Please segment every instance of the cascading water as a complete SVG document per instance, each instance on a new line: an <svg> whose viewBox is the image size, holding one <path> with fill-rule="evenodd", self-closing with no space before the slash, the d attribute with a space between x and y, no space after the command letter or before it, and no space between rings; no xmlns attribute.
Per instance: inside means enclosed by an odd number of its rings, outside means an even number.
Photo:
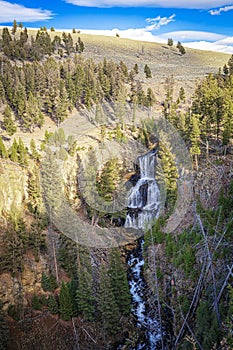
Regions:
<svg viewBox="0 0 233 350"><path fill-rule="evenodd" d="M131 192L128 198L128 205L129 211L126 218L125 227L137 229L144 229L150 227L150 223L158 216L160 204L159 198L160 194L155 178L156 151L152 150L145 155L139 157L140 174L140 178L136 184L131 190ZM147 309L145 297L146 284L143 275L144 258L143 257L143 247L144 241L142 237L139 241L138 249L134 250L130 255L128 262L131 271L129 281L130 290L132 297L132 312L137 320L137 327L145 330L145 338L137 342L137 346L130 350L151 350L160 349L162 335L161 326L156 317L150 317Z"/></svg>
<svg viewBox="0 0 233 350"><path fill-rule="evenodd" d="M140 172L140 178L136 184L131 190L131 192L128 198L128 205L129 211L126 217L125 228L145 229L153 219L158 215L159 207L159 196L160 194L158 186L155 179L155 174L156 150L153 150L138 158L139 162Z"/></svg>

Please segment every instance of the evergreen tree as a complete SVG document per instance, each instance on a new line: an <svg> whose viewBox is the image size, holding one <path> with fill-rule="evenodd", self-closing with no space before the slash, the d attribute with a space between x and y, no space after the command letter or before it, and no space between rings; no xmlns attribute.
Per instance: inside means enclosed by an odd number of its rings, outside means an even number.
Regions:
<svg viewBox="0 0 233 350"><path fill-rule="evenodd" d="M211 313L211 308L208 302L206 301L200 301L200 303L197 309L196 322L196 335L202 345L203 349L206 350L212 349L213 347L215 348L219 346L220 336L221 332L217 323L216 315L212 312Z"/></svg>
<svg viewBox="0 0 233 350"><path fill-rule="evenodd" d="M185 49L182 44L178 41L177 46L178 49L181 54L182 55L186 53Z"/></svg>
<svg viewBox="0 0 233 350"><path fill-rule="evenodd" d="M19 159L18 154L18 145L16 140L14 138L14 141L10 149L10 158L12 162L18 162Z"/></svg>
<svg viewBox="0 0 233 350"><path fill-rule="evenodd" d="M27 29L26 26L23 31L20 32L20 44L23 48L24 44L26 44L28 40L28 36Z"/></svg>
<svg viewBox="0 0 233 350"><path fill-rule="evenodd" d="M57 283L56 278L53 274L50 274L49 278L50 290L52 292L54 292L58 287Z"/></svg>
<svg viewBox="0 0 233 350"><path fill-rule="evenodd" d="M98 294L98 310L100 314L101 325L103 326L104 331L108 334L113 335L117 334L120 328L119 325L120 313L115 299L114 294L109 276L106 268L102 265L100 273L100 284Z"/></svg>
<svg viewBox="0 0 233 350"><path fill-rule="evenodd" d="M92 292L92 276L85 265L80 265L78 269L78 287L76 293L76 299L78 310L78 311L82 316L85 319L89 321L93 321L94 307L94 300Z"/></svg>
<svg viewBox="0 0 233 350"><path fill-rule="evenodd" d="M42 306L40 300L38 296L34 294L32 298L32 308L36 310L41 310Z"/></svg>
<svg viewBox="0 0 233 350"><path fill-rule="evenodd" d="M72 302L68 286L66 283L62 282L62 283L59 296L60 312L61 319L65 320L63 321L68 321L71 319L72 315Z"/></svg>
<svg viewBox="0 0 233 350"><path fill-rule="evenodd" d="M48 304L49 312L50 310L51 314L55 314L54 315L59 313L59 309L57 301L53 295L49 295L48 300Z"/></svg>
<svg viewBox="0 0 233 350"><path fill-rule="evenodd" d="M127 278L126 271L122 262L119 249L118 250L117 248L112 250L110 257L110 264L109 273L111 281L111 283L116 303L120 312L120 314L125 315L129 315L131 310L131 297Z"/></svg>
<svg viewBox="0 0 233 350"><path fill-rule="evenodd" d="M31 154L33 159L37 161L40 159L40 155L38 151L37 150L37 149L34 139L31 139L30 144L30 148Z"/></svg>
<svg viewBox="0 0 233 350"><path fill-rule="evenodd" d="M38 99L32 95L31 91L29 94L29 96L26 105L25 112L22 118L23 119L24 127L30 131L31 133L35 128L37 126L42 127L42 126L44 123L44 117L41 111L40 107L38 103Z"/></svg>
<svg viewBox="0 0 233 350"><path fill-rule="evenodd" d="M14 36L17 30L18 25L15 19L14 18L12 30L12 33Z"/></svg>
<svg viewBox="0 0 233 350"><path fill-rule="evenodd" d="M83 42L80 37L78 37L78 41L76 45L76 50L78 53L82 53L84 51L85 47Z"/></svg>
<svg viewBox="0 0 233 350"><path fill-rule="evenodd" d="M200 146L200 135L201 133L199 124L199 120L197 116L196 115L192 115L191 117L190 124L189 138L191 142L191 146L190 151L191 155L193 155L195 159L196 168L198 171L198 155L202 154L201 153Z"/></svg>
<svg viewBox="0 0 233 350"><path fill-rule="evenodd" d="M140 73L139 72L138 64L136 63L133 68L133 69L135 73L136 74Z"/></svg>
<svg viewBox="0 0 233 350"><path fill-rule="evenodd" d="M146 78L151 78L152 76L150 67L146 64L144 68L144 73L146 74Z"/></svg>
<svg viewBox="0 0 233 350"><path fill-rule="evenodd" d="M7 133L8 133L9 136L11 136L15 133L17 129L12 118L12 113L11 109L8 104L5 109L3 115L4 113L4 118L3 123Z"/></svg>
<svg viewBox="0 0 233 350"><path fill-rule="evenodd" d="M223 116L222 120L223 124L223 135L222 133L223 144L225 147L225 154L233 135L233 117L232 119L233 112L233 108L232 93L227 93L226 91L223 105Z"/></svg>
<svg viewBox="0 0 233 350"><path fill-rule="evenodd" d="M175 162L174 156L171 151L171 148L167 141L161 137L160 143L159 146L159 151L158 155L161 160L161 164L163 172L162 176L165 186L167 193L167 199L166 204L170 207L168 208L172 208L177 196L177 185L178 173Z"/></svg>
<svg viewBox="0 0 233 350"><path fill-rule="evenodd" d="M172 38L168 38L167 44L169 44L167 45L172 47L173 45L173 39Z"/></svg>
<svg viewBox="0 0 233 350"><path fill-rule="evenodd" d="M13 99L12 103L16 110L19 118L22 118L25 112L26 104L26 96L25 87L21 84L23 83L18 82L14 88L13 91Z"/></svg>
<svg viewBox="0 0 233 350"><path fill-rule="evenodd" d="M49 277L43 272L42 271L41 286L44 291L50 291L51 288L50 283Z"/></svg>
<svg viewBox="0 0 233 350"><path fill-rule="evenodd" d="M0 137L0 157L2 158L6 158L8 157L8 153L6 149L5 145L2 139L2 137Z"/></svg>
<svg viewBox="0 0 233 350"><path fill-rule="evenodd" d="M232 75L233 73L233 56L232 54L229 60L228 60L229 74Z"/></svg>
<svg viewBox="0 0 233 350"><path fill-rule="evenodd" d="M18 153L18 160L20 164L24 165L28 165L28 159L27 150L21 138L19 138L17 149Z"/></svg>
<svg viewBox="0 0 233 350"><path fill-rule="evenodd" d="M181 87L179 91L179 100L184 103L185 103L185 98L186 100L185 95L185 91L183 87Z"/></svg>
<svg viewBox="0 0 233 350"><path fill-rule="evenodd" d="M2 82L0 79L0 106L5 103L6 98L5 97L5 90Z"/></svg>
<svg viewBox="0 0 233 350"><path fill-rule="evenodd" d="M229 70L226 64L223 66L223 73L227 76L229 74Z"/></svg>
<svg viewBox="0 0 233 350"><path fill-rule="evenodd" d="M98 180L98 184L97 188L100 195L102 197L107 201L112 201L114 197L114 192L115 192L120 181L120 177L121 167L117 158L113 158L106 162Z"/></svg>
<svg viewBox="0 0 233 350"><path fill-rule="evenodd" d="M12 40L11 36L7 27L4 27L2 31L2 37L3 47L5 48L9 47L10 43Z"/></svg>
<svg viewBox="0 0 233 350"><path fill-rule="evenodd" d="M149 87L147 90L146 100L145 103L146 107L151 108L152 108L156 100L155 96L152 89Z"/></svg>

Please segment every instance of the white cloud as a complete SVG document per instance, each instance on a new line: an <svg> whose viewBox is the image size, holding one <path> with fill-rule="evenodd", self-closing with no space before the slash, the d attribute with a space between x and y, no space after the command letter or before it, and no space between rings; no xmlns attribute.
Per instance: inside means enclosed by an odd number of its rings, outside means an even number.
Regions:
<svg viewBox="0 0 233 350"><path fill-rule="evenodd" d="M169 17L162 17L158 16L155 18L147 18L146 21L152 24L149 24L151 25L145 28L150 31L151 31L155 29L159 29L162 26L169 24L169 23L174 21L175 14L174 14Z"/></svg>
<svg viewBox="0 0 233 350"><path fill-rule="evenodd" d="M167 41L168 38L172 38L175 41L187 42L192 41L199 41L203 40L208 41L215 41L220 40L225 38L225 35L210 32L198 31L176 31L172 32L169 32L161 34L157 36L154 36L155 39L162 39Z"/></svg>
<svg viewBox="0 0 233 350"><path fill-rule="evenodd" d="M233 5L229 6L222 7L218 9L213 9L208 12L212 15L220 15L222 11L223 12L227 12L231 10L233 10Z"/></svg>
<svg viewBox="0 0 233 350"><path fill-rule="evenodd" d="M223 45L218 42L196 41L197 42L190 42L184 45L187 47L201 50L214 51L226 53L233 54L233 45ZM233 38L232 39L233 41Z"/></svg>
<svg viewBox="0 0 233 350"><path fill-rule="evenodd" d="M81 30L82 33L97 35L114 36L117 34L122 38L144 41L161 43L166 44L168 38L172 38L174 42L179 41L186 47L191 48L203 50L224 52L225 53L233 54L233 37L228 37L220 34L208 32L194 31L181 31L169 32L158 35L153 35L147 28L132 28L125 30L120 30L116 28L109 30Z"/></svg>
<svg viewBox="0 0 233 350"><path fill-rule="evenodd" d="M116 36L116 34L118 34L123 38L128 38L136 40L147 41L152 42L156 41L154 36L151 32L156 29L158 29L162 26L166 25L173 21L174 21L175 14L174 14L169 17L161 17L159 16L155 18L148 18L146 21L152 24L143 28L131 28L124 30L120 30L116 28L115 28L111 30L82 30L83 33L92 34L111 36Z"/></svg>
<svg viewBox="0 0 233 350"><path fill-rule="evenodd" d="M232 5L232 0L188 0L190 1L184 0L127 0L129 1L123 0L64 0L68 3L79 6L104 8L111 7L151 7L172 8L176 8L199 9L207 9L216 8L221 6Z"/></svg>
<svg viewBox="0 0 233 350"><path fill-rule="evenodd" d="M53 16L52 12L48 10L45 10L33 8L28 8L21 5L20 5L6 1L2 1L0 0L0 23L4 23L13 22L14 18L18 21L25 22L35 22L37 21L51 19Z"/></svg>

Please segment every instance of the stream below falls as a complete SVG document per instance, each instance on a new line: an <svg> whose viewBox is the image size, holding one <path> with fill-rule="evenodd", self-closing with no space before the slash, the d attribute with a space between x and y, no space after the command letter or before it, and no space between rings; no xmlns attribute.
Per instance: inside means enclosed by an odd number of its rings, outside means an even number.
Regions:
<svg viewBox="0 0 233 350"><path fill-rule="evenodd" d="M131 296L132 296L132 314L134 315L139 333L144 335L140 336L136 346L129 348L132 350L154 350L163 348L163 333L159 320L157 311L150 308L156 308L156 306L149 307L147 299L147 285L143 275L143 268L145 263L143 255L144 238L138 239L138 248L132 251L128 259L129 273L129 277L128 277ZM126 217L125 228L144 229L150 227L150 223L158 217L160 206L160 192L155 179L156 155L156 151L155 149L142 156L138 157L138 161L140 170L140 177L134 187L132 188L128 198L128 212Z"/></svg>

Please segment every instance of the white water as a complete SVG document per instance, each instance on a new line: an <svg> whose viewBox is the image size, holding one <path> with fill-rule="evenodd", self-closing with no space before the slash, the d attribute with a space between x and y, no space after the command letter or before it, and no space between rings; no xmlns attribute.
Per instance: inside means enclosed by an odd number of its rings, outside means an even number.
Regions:
<svg viewBox="0 0 233 350"><path fill-rule="evenodd" d="M132 312L135 317L137 321L137 328L145 330L145 339L138 342L136 347L135 347L130 350L152 350L161 349L161 340L162 336L159 322L155 315L154 317L149 315L146 309L146 305L145 296L147 286L143 278L143 265L144 267L143 248L144 240L140 239L138 250L132 252L127 263L130 267L131 271L130 281L129 279L130 292L132 296Z"/></svg>
<svg viewBox="0 0 233 350"><path fill-rule="evenodd" d="M140 170L140 178L136 184L131 190L128 199L128 208L131 209L128 213L126 217L125 227L127 228L144 229L151 226L150 225L153 219L155 219L158 214L160 202L159 201L159 196L160 194L158 186L155 179L155 161L156 163L155 151L151 151L148 153L138 158L139 162Z"/></svg>
<svg viewBox="0 0 233 350"><path fill-rule="evenodd" d="M159 210L159 190L155 178L155 151L151 151L147 154L139 157L140 174L140 178L136 184L132 189L128 199L128 208L131 209L126 218L125 227L136 229L150 227L150 223L157 217ZM138 250L133 251L130 256L128 262L131 272L129 283L130 288L130 292L132 296L132 311L137 321L137 327L141 329L145 329L145 339L138 342L136 347L131 350L155 350L161 348L161 340L162 334L159 323L155 316L153 317L149 316L146 308L145 293L147 287L143 277L143 267L144 265L143 250L144 239L140 239Z"/></svg>

